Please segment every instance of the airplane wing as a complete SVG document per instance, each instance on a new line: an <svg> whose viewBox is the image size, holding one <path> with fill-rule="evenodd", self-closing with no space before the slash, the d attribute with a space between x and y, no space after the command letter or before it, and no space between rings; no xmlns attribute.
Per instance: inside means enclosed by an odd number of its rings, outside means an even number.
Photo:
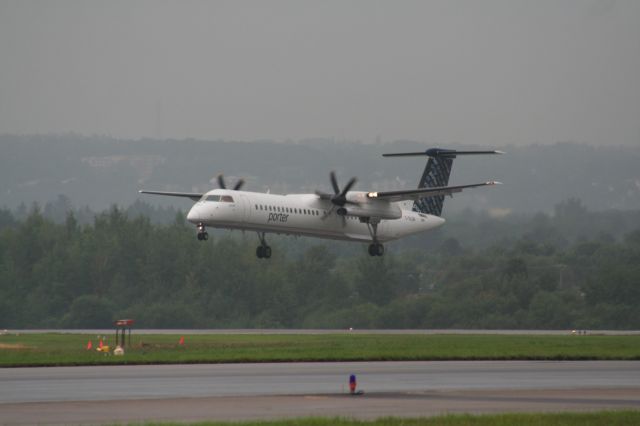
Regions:
<svg viewBox="0 0 640 426"><path fill-rule="evenodd" d="M390 191L382 192L368 192L367 197L371 199L379 199L393 202L409 200L413 200L435 196L448 195L461 192L465 189L500 184L502 182L492 181L482 183L466 185L442 187L424 188L409 190Z"/></svg>
<svg viewBox="0 0 640 426"><path fill-rule="evenodd" d="M175 192L153 191L139 190L139 193L159 195L169 196L182 197L189 198L194 201L199 201L204 194L198 193L189 193Z"/></svg>

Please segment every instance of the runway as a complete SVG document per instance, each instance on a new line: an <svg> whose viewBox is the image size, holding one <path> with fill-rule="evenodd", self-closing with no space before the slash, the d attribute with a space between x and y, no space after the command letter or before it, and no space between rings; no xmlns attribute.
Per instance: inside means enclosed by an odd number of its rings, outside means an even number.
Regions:
<svg viewBox="0 0 640 426"><path fill-rule="evenodd" d="M444 361L438 362L302 363L81 367L0 369L0 419L3 424L51 424L123 422L145 420L183 420L275 418L315 415L331 416L336 415L369 418L391 415L425 416L453 412L546 411L640 408L640 361L577 361L555 362L533 361ZM361 396L348 396L348 376L356 373Z"/></svg>

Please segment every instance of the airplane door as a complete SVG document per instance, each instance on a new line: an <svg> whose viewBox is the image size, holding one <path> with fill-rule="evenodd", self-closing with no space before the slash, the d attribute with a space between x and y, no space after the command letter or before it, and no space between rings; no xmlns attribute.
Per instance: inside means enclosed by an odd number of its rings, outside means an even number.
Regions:
<svg viewBox="0 0 640 426"><path fill-rule="evenodd" d="M237 197L238 200L236 204L236 216L238 219L238 221L245 222L249 220L250 210L249 202L246 196L238 194Z"/></svg>

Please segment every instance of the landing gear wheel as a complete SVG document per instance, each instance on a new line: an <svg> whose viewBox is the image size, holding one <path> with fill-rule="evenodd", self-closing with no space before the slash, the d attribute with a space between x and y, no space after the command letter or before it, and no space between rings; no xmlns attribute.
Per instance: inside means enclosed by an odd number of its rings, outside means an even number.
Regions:
<svg viewBox="0 0 640 426"><path fill-rule="evenodd" d="M272 252L271 247L267 245L264 232L258 232L258 237L260 241L260 245L256 248L256 256L261 259L263 258L268 259L271 257Z"/></svg>
<svg viewBox="0 0 640 426"><path fill-rule="evenodd" d="M205 225L201 223L199 223L197 227L198 230L197 239L200 241L208 240L208 234L206 231Z"/></svg>
<svg viewBox="0 0 640 426"><path fill-rule="evenodd" d="M384 247L382 244L378 243L373 243L369 245L368 251L371 256L382 256L384 253Z"/></svg>
<svg viewBox="0 0 640 426"><path fill-rule="evenodd" d="M270 246L265 246L261 245L256 248L256 256L261 259L263 258L268 259L271 257L272 251Z"/></svg>

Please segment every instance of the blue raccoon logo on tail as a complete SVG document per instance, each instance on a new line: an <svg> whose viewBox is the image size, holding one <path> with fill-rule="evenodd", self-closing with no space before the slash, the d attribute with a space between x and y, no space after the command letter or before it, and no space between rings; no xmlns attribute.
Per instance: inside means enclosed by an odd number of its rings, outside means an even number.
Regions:
<svg viewBox="0 0 640 426"><path fill-rule="evenodd" d="M449 177L451 173L452 166L455 155L445 155L445 152L454 153L456 151L448 150L431 149L426 152L429 157L422 176L418 184L418 188L427 188L444 187L448 185ZM411 210L437 216L441 216L442 208L443 210L444 194L416 200Z"/></svg>
<svg viewBox="0 0 640 426"><path fill-rule="evenodd" d="M383 154L383 156L391 157L404 156L427 156L429 157L423 173L417 188L439 188L447 186L451 172L454 159L459 155L501 154L501 151L460 151L437 148L432 148L423 152L403 153ZM428 197L417 199L414 203L412 209L414 211L436 216L441 216L445 195L433 195Z"/></svg>

